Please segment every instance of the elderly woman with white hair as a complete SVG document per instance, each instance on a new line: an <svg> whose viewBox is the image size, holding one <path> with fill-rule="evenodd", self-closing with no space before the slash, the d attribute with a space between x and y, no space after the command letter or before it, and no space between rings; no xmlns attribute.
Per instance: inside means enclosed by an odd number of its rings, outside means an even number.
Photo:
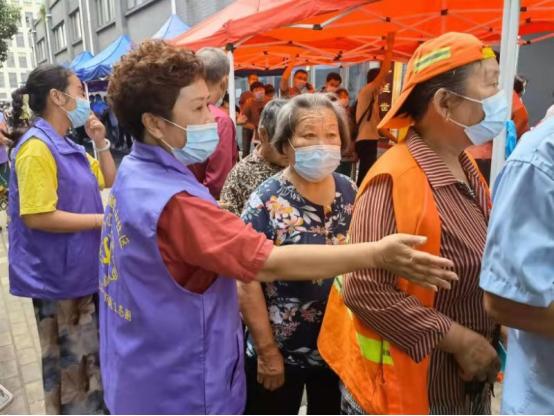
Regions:
<svg viewBox="0 0 554 416"><path fill-rule="evenodd" d="M264 182L251 197L241 217L278 246L311 244L328 245L344 245L350 223L357 187L348 177L334 172L341 161L341 150L349 143L348 127L339 108L323 94L304 94L294 98L281 108L277 121L277 130L271 142L279 153L287 156L289 163L285 170ZM239 300L243 317L247 327L247 414L279 413L297 415L305 386L308 394L308 414L337 414L340 410L340 395L337 377L326 365L319 354L316 344L332 279L321 281L293 282L276 281L269 283L239 284Z"/></svg>

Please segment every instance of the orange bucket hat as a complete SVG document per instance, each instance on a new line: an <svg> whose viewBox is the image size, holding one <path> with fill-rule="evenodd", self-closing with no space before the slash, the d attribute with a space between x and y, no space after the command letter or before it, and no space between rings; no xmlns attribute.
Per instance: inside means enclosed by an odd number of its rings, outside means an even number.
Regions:
<svg viewBox="0 0 554 416"><path fill-rule="evenodd" d="M470 63L495 57L494 51L473 35L463 33L449 32L438 37L427 41L418 47L408 63L402 92L389 111L379 124L378 129L385 129L394 128L398 129L410 126L413 121L408 115L397 114L417 84L421 83L441 74Z"/></svg>

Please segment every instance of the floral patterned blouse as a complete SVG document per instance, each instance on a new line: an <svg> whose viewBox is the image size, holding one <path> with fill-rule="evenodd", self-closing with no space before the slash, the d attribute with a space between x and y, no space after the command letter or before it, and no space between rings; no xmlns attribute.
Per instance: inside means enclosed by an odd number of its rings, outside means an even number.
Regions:
<svg viewBox="0 0 554 416"><path fill-rule="evenodd" d="M257 231L262 232L278 246L296 244L344 244L350 224L356 192L356 185L346 176L334 172L336 195L332 206L327 208L313 203L301 196L292 183L288 181L282 172L265 181L249 198L242 215L242 219L253 226ZM280 349L286 364L300 367L323 366L324 362L317 349L317 339L333 279L316 281L298 282L277 281L262 284L274 338ZM247 334L247 355L254 358L256 354L251 336Z"/></svg>

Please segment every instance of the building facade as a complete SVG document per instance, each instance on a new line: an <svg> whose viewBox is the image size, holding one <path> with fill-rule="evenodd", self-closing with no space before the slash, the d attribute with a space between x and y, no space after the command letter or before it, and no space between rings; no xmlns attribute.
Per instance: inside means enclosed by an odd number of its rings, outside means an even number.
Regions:
<svg viewBox="0 0 554 416"><path fill-rule="evenodd" d="M229 4L232 0L44 0L44 12L34 24L34 38L36 46L36 57L38 63L52 62L66 64L72 61L74 57L85 50L97 54L121 35L128 35L133 42L137 43L149 38L161 27L174 11L187 25L192 26Z"/></svg>
<svg viewBox="0 0 554 416"><path fill-rule="evenodd" d="M7 3L20 7L21 11L21 18L19 24L18 32L14 38L10 41L8 49L8 57L6 61L0 64L0 102L11 101L11 92L25 82L28 74L35 66L34 45L33 39L31 35L33 19L38 15L42 0L7 0Z"/></svg>

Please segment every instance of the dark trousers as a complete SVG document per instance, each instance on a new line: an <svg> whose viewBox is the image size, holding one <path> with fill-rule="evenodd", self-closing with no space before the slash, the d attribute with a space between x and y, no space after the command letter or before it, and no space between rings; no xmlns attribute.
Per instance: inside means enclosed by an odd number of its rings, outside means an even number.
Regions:
<svg viewBox="0 0 554 416"><path fill-rule="evenodd" d="M303 369L285 365L285 384L277 390L272 392L267 390L257 382L257 359L247 358L246 363L247 389L247 401L245 414L271 414L294 415L298 414L301 405L304 389L307 391L307 414L340 414L341 397L338 377L328 368L313 368Z"/></svg>
<svg viewBox="0 0 554 416"><path fill-rule="evenodd" d="M252 129L244 128L242 130L242 156L243 158L249 155L251 147L252 141L254 135L254 131Z"/></svg>
<svg viewBox="0 0 554 416"><path fill-rule="evenodd" d="M361 186L363 180L368 172L375 162L377 158L378 140L363 140L355 143L356 152L359 159L359 163L357 183L358 187Z"/></svg>

